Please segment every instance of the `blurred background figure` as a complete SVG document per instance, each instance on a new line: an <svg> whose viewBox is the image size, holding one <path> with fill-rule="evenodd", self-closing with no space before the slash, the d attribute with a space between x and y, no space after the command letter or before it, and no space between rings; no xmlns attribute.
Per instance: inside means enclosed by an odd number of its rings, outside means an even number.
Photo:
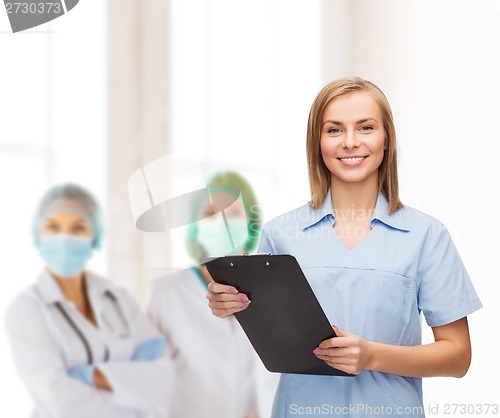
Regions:
<svg viewBox="0 0 500 418"><path fill-rule="evenodd" d="M150 320L140 312L134 300L121 288L84 269L94 250L100 248L103 232L100 209L95 199L89 192L75 184L65 184L49 189L42 198L34 219L33 232L35 244L46 266L35 283L17 297L6 312L7 333L17 371L29 392L35 405L34 417L45 418L100 418L136 418L149 416L148 411L167 395L169 375L168 363L165 359L166 343Z"/></svg>
<svg viewBox="0 0 500 418"><path fill-rule="evenodd" d="M255 249L258 243L261 227L261 213L254 194L248 182L236 172L226 171L217 173L208 180L209 200L197 202L192 209L193 219L205 218L190 225L187 242L188 250L193 259L193 267L173 272L153 282L148 308L148 313L168 341L175 367L171 392L166 403L158 410L156 418L172 417L207 418L251 418L258 417L255 354L247 338L233 316L222 321L211 314L206 298L207 286L212 280L202 264L204 257L247 253Z"/></svg>

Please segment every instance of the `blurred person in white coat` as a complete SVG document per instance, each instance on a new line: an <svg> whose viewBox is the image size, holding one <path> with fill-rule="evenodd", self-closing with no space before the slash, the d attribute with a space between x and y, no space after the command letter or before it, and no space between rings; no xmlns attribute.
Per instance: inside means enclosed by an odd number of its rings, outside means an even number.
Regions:
<svg viewBox="0 0 500 418"><path fill-rule="evenodd" d="M206 256L221 256L231 253L248 253L257 246L261 227L261 213L254 194L248 182L240 175L232 171L218 172L207 182L210 198L204 201L195 202L190 210L194 222L190 225L187 247L196 265L186 269L171 272L165 277L158 278L153 282L148 307L148 314L168 341L175 367L171 392L167 401L155 414L155 418L257 418L256 356L246 336L234 317L230 317L222 321L211 314L206 297L207 286L212 280L206 269L200 264Z"/></svg>
<svg viewBox="0 0 500 418"><path fill-rule="evenodd" d="M78 185L67 184L50 188L42 198L33 225L35 244L46 266L35 283L15 299L8 310L6 318L7 331L15 365L35 404L34 418L143 418L151 416L149 411L166 397L171 372L165 354L167 348L165 340L145 314L141 313L134 300L121 288L84 269L94 249L100 247L103 229L98 204L91 194Z"/></svg>

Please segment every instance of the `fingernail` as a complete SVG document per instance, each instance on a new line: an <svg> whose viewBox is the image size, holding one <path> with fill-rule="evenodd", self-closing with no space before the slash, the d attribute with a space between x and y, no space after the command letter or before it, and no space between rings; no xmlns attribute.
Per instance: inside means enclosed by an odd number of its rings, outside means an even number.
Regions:
<svg viewBox="0 0 500 418"><path fill-rule="evenodd" d="M236 294L238 293L238 290L235 288L231 288L230 291L231 293Z"/></svg>
<svg viewBox="0 0 500 418"><path fill-rule="evenodd" d="M313 353L316 355L320 354L319 353L319 349L317 347L314 351L313 349Z"/></svg>
<svg viewBox="0 0 500 418"><path fill-rule="evenodd" d="M319 348L324 348L324 347L323 343L320 343L319 346Z"/></svg>

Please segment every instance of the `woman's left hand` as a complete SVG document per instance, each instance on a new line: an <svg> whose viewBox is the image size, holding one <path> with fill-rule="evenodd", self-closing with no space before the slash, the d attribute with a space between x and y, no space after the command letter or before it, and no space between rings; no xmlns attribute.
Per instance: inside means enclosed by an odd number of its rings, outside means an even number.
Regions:
<svg viewBox="0 0 500 418"><path fill-rule="evenodd" d="M327 363L329 366L347 373L356 375L368 368L373 359L373 356L370 344L362 338L356 335L340 331L336 326L332 326L337 336L333 338L324 341L320 343L318 348L313 351L316 356Z"/></svg>

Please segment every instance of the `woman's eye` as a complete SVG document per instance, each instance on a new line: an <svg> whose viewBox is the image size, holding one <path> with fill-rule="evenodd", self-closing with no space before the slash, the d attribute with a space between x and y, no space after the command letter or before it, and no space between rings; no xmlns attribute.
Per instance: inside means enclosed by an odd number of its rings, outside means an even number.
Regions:
<svg viewBox="0 0 500 418"><path fill-rule="evenodd" d="M214 215L214 213L210 208L209 210L208 208L201 211L201 217L203 218L210 217Z"/></svg>
<svg viewBox="0 0 500 418"><path fill-rule="evenodd" d="M362 126L360 129L363 131L368 131L373 130L373 127L371 126Z"/></svg>
<svg viewBox="0 0 500 418"><path fill-rule="evenodd" d="M244 217L245 215L245 211L241 209L235 209L227 212L226 215L230 218L237 218Z"/></svg>
<svg viewBox="0 0 500 418"><path fill-rule="evenodd" d="M73 227L73 232L79 233L81 232L85 232L87 231L87 227L82 225L77 225Z"/></svg>
<svg viewBox="0 0 500 418"><path fill-rule="evenodd" d="M328 131L328 133L333 134L337 134L341 132L342 131L338 128L330 128Z"/></svg>
<svg viewBox="0 0 500 418"><path fill-rule="evenodd" d="M47 224L49 225L45 225L45 229L49 230L50 231L57 231L58 229L57 225L53 224Z"/></svg>

